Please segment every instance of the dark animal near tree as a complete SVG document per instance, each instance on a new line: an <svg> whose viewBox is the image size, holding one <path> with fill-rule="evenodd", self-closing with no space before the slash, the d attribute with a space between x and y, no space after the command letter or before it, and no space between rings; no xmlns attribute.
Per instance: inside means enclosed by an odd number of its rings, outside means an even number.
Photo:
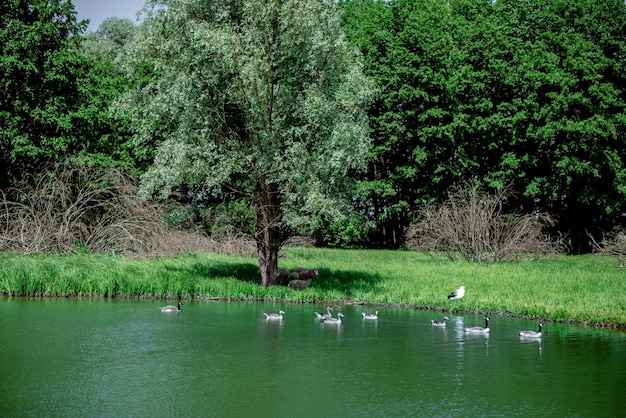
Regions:
<svg viewBox="0 0 626 418"><path fill-rule="evenodd" d="M288 284L288 287L298 290L303 290L307 288L308 286L308 282L304 280L300 280L296 279L294 280L290 280Z"/></svg>
<svg viewBox="0 0 626 418"><path fill-rule="evenodd" d="M317 269L297 268L296 269L292 270L300 275L298 276L302 279L315 279L319 277L319 270Z"/></svg>

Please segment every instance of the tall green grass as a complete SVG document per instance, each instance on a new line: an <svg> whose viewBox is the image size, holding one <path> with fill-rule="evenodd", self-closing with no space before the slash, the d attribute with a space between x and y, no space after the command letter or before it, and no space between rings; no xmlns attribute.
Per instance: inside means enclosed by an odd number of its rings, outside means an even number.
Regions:
<svg viewBox="0 0 626 418"><path fill-rule="evenodd" d="M286 248L280 262L280 268L310 267L319 269L321 277L312 281L308 289L300 291L284 287L260 287L256 259L210 254L198 254L172 258L133 259L101 255L22 256L10 253L0 254L0 294L7 296L116 297L143 298L204 298L285 300L296 302L334 301L348 303L385 304L448 311L487 312L559 321L626 327L626 271L620 267L617 259L605 256L560 256L533 262L481 264L464 261L451 261L414 252L304 248ZM466 295L462 300L447 301L447 293L461 285L466 286Z"/></svg>

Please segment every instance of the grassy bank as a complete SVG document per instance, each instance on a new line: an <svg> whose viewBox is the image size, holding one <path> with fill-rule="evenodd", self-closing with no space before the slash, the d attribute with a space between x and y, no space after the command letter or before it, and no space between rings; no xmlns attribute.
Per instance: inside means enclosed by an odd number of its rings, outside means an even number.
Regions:
<svg viewBox="0 0 626 418"><path fill-rule="evenodd" d="M320 276L307 290L299 291L283 287L260 288L256 259L208 254L138 260L99 255L27 256L0 253L0 294L7 296L36 296L174 298L280 299L297 302L330 301L376 304L388 304L460 312L488 312L597 325L613 326L626 329L626 272L614 258L589 255L572 257L562 256L535 262L482 264L436 258L413 252L303 248L287 248L279 263L281 268L309 267L320 269ZM466 296L461 300L447 301L447 293L461 285L466 285Z"/></svg>

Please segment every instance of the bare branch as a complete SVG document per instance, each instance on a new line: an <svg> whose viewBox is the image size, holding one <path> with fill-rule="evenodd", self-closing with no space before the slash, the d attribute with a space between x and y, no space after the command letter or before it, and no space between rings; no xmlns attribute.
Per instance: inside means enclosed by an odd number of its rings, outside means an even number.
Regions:
<svg viewBox="0 0 626 418"><path fill-rule="evenodd" d="M543 226L555 222L548 214L535 212L531 214L504 214L501 203L507 199L507 190L499 191L492 195L476 187L466 186L462 189L451 189L447 200L440 204L427 204L419 211L420 221L408 228L406 235L406 245L409 249L442 252L452 259L460 257L481 262L508 260L517 260L523 257L552 254L558 251L558 247L542 230Z"/></svg>

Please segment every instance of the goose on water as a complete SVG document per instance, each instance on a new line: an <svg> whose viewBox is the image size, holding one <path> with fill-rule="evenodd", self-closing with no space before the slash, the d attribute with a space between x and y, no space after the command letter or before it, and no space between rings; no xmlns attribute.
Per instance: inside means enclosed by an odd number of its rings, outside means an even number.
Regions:
<svg viewBox="0 0 626 418"><path fill-rule="evenodd" d="M524 330L519 332L519 336L526 338L540 338L542 335L542 330L543 324L539 322L539 327L538 331L534 332L536 331Z"/></svg>
<svg viewBox="0 0 626 418"><path fill-rule="evenodd" d="M178 302L177 306L171 305L169 305L162 307L159 308L161 312L176 312L180 311L182 303L180 302Z"/></svg>
<svg viewBox="0 0 626 418"><path fill-rule="evenodd" d="M277 313L269 313L269 314L264 312L265 318L265 319L270 320L282 320L283 318L283 316L281 315L285 314L285 312L281 310Z"/></svg>
<svg viewBox="0 0 626 418"><path fill-rule="evenodd" d="M448 299L450 300L459 299L463 298L463 297L465 293L465 286L460 286L459 288L453 291L448 295Z"/></svg>
<svg viewBox="0 0 626 418"><path fill-rule="evenodd" d="M364 319L377 320L378 318L378 311L374 311L376 312L374 314L362 312L363 318Z"/></svg>
<svg viewBox="0 0 626 418"><path fill-rule="evenodd" d="M447 321L450 319L446 316L444 316L442 320L443 321L435 320L431 320L431 324L434 326L441 327L446 327L446 321Z"/></svg>
<svg viewBox="0 0 626 418"><path fill-rule="evenodd" d="M329 306L327 308L327 312L322 314L318 313L319 312L314 312L316 316L316 319L321 320L322 320L325 318L331 318L332 316L331 312L329 312L333 309Z"/></svg>
<svg viewBox="0 0 626 418"><path fill-rule="evenodd" d="M340 319L345 316L340 312L341 313L338 313L336 318L331 317L327 318L324 318L323 321L324 323L337 324L341 324L342 320Z"/></svg>
<svg viewBox="0 0 626 418"><path fill-rule="evenodd" d="M485 321L485 327L477 327L479 326L473 327L465 327L465 331L472 334L485 334L489 333L489 322L490 318L486 316L484 317Z"/></svg>

